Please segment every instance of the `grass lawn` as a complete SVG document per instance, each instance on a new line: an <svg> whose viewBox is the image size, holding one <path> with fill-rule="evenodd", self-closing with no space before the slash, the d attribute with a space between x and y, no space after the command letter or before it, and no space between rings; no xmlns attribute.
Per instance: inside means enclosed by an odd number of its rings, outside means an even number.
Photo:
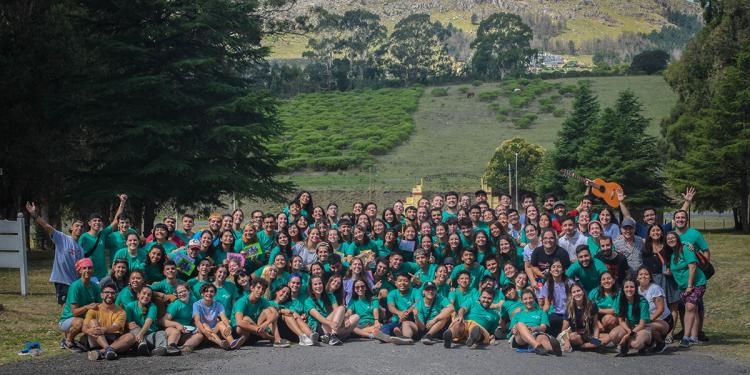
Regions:
<svg viewBox="0 0 750 375"><path fill-rule="evenodd" d="M425 188L434 191L448 186L461 189L478 188L479 178L498 145L504 140L516 136L525 137L528 141L547 147L551 146L564 119L555 117L549 113L538 113L538 118L529 129L518 129L498 122L496 113L489 108L489 103L480 101L477 97L483 92L498 90L499 84L494 82L475 87L468 84L445 86L448 90L448 96L434 97L430 95L432 87L427 87L414 116L416 131L407 141L387 154L376 158L373 170L350 170L342 172L313 172L295 173L291 177L300 187L312 190L365 190L369 189L409 191L419 177L450 173L459 173L477 176L428 181ZM659 119L667 116L677 98L661 76L628 76L624 77L602 77L588 78L603 107L614 104L619 92L630 88L642 102L645 116L653 119L649 133L657 136ZM465 86L469 86L478 96L468 100L458 89ZM570 111L572 98L564 98L556 107ZM575 84L580 78L552 80L566 84ZM506 106L507 100L501 97L496 102Z"/></svg>
<svg viewBox="0 0 750 375"><path fill-rule="evenodd" d="M750 275L746 272L750 267L750 236L744 235L720 233L705 233L712 250L713 260L718 271L710 281L706 296L707 316L706 332L712 338L708 345L689 349L714 353L746 363L750 363L750 312L747 308L750 304ZM56 355L62 352L58 345L62 335L56 329L60 308L55 304L54 288L47 282L51 265L50 252L32 251L29 256L30 270L30 296L24 297L19 296L19 279L17 270L0 269L0 301L4 308L0 313L0 360L0 364L21 360L34 360L30 357L16 355L25 341L40 341L45 352L44 356Z"/></svg>

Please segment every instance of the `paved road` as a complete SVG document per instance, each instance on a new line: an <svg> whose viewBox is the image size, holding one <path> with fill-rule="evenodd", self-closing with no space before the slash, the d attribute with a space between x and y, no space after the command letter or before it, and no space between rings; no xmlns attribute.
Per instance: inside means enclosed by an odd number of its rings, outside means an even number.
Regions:
<svg viewBox="0 0 750 375"><path fill-rule="evenodd" d="M188 356L176 357L125 357L115 361L89 362L83 354L70 354L49 358L37 358L0 367L0 374L37 374L41 375L66 374L165 374L169 373L254 374L462 374L568 374L572 375L583 374L690 374L711 375L750 374L750 369L738 363L709 356L702 347L681 351L671 347L663 354L639 357L615 358L614 354L578 353L566 353L563 358L543 357L528 353L515 353L506 344L472 350L458 345L449 351L439 346L428 347L421 344L410 346L396 346L365 341L353 341L338 347L300 347L295 345L288 349L277 349L261 346L246 347L236 352L226 352L216 349L199 350Z"/></svg>

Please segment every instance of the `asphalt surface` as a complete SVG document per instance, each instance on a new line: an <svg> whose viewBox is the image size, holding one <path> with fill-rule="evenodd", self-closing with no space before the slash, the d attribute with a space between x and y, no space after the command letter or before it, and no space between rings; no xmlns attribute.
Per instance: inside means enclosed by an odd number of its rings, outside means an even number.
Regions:
<svg viewBox="0 0 750 375"><path fill-rule="evenodd" d="M633 355L626 358L616 358L614 354L580 353L566 353L560 358L552 356L544 357L531 353L517 353L505 343L472 350L458 344L451 349L444 349L442 345L426 346L419 343L412 346L397 346L367 341L355 340L338 347L302 347L295 345L286 349L276 349L260 344L231 352L210 348L198 350L188 356L170 357L122 357L115 361L89 361L84 354L71 353L49 358L38 357L0 367L0 374L116 374L120 373L135 374L207 373L216 374L479 374L509 373L514 374L645 374L750 374L750 368L739 363L711 356L701 346L679 351L675 346L668 348L665 353L642 356Z"/></svg>

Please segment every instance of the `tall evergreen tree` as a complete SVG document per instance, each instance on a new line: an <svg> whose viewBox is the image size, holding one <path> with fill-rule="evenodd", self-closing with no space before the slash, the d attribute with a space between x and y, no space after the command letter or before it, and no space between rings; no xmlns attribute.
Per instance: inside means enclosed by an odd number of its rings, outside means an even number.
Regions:
<svg viewBox="0 0 750 375"><path fill-rule="evenodd" d="M590 178L602 178L620 183L628 195L628 201L635 207L651 206L656 207L664 206L668 201L664 191L664 179L662 175L662 161L655 138L646 134L650 121L641 114L642 107L636 96L630 90L621 92L614 106L605 109L599 119L588 131L587 136L578 153L581 165L578 169L580 173Z"/></svg>
<svg viewBox="0 0 750 375"><path fill-rule="evenodd" d="M79 156L78 185L73 198L92 200L107 197L116 191L123 191L134 197L144 211L144 225L148 229L158 207L167 202L180 206L202 203L219 204L221 197L233 193L241 197L280 198L290 185L276 180L280 156L269 151L266 145L282 130L277 118L275 100L260 86L261 65L269 50L261 45L264 25L263 18L257 14L259 3L255 1L146 0L137 2L125 0L85 1L79 25L86 35L87 49L97 52L95 72L86 83L85 100L77 113L82 125L81 141L90 152Z"/></svg>

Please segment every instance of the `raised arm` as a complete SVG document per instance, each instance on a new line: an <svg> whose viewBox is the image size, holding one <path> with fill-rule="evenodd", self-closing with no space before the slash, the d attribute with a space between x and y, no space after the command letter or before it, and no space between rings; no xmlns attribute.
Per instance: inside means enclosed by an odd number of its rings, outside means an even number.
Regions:
<svg viewBox="0 0 750 375"><path fill-rule="evenodd" d="M616 189L615 191L617 195L617 198L619 202L619 207L623 216L623 220L626 218L632 218L632 216L628 209L624 203L624 201L626 197L623 190L621 189Z"/></svg>
<svg viewBox="0 0 750 375"><path fill-rule="evenodd" d="M29 213L31 217L35 220L35 222L45 230L49 236L53 236L52 235L55 229L50 225L40 216L37 208L34 202L26 202L26 209Z"/></svg>
<svg viewBox="0 0 750 375"><path fill-rule="evenodd" d="M696 189L692 187L687 187L685 193L681 193L684 200L683 204L680 209L683 210L687 211L689 209L694 197L696 193Z"/></svg>
<svg viewBox="0 0 750 375"><path fill-rule="evenodd" d="M128 198L129 197L125 194L119 194L118 197L120 201L118 208L112 222L110 223L110 227L114 228L113 229L117 228L118 222L120 217L123 213L124 212L125 204Z"/></svg>

